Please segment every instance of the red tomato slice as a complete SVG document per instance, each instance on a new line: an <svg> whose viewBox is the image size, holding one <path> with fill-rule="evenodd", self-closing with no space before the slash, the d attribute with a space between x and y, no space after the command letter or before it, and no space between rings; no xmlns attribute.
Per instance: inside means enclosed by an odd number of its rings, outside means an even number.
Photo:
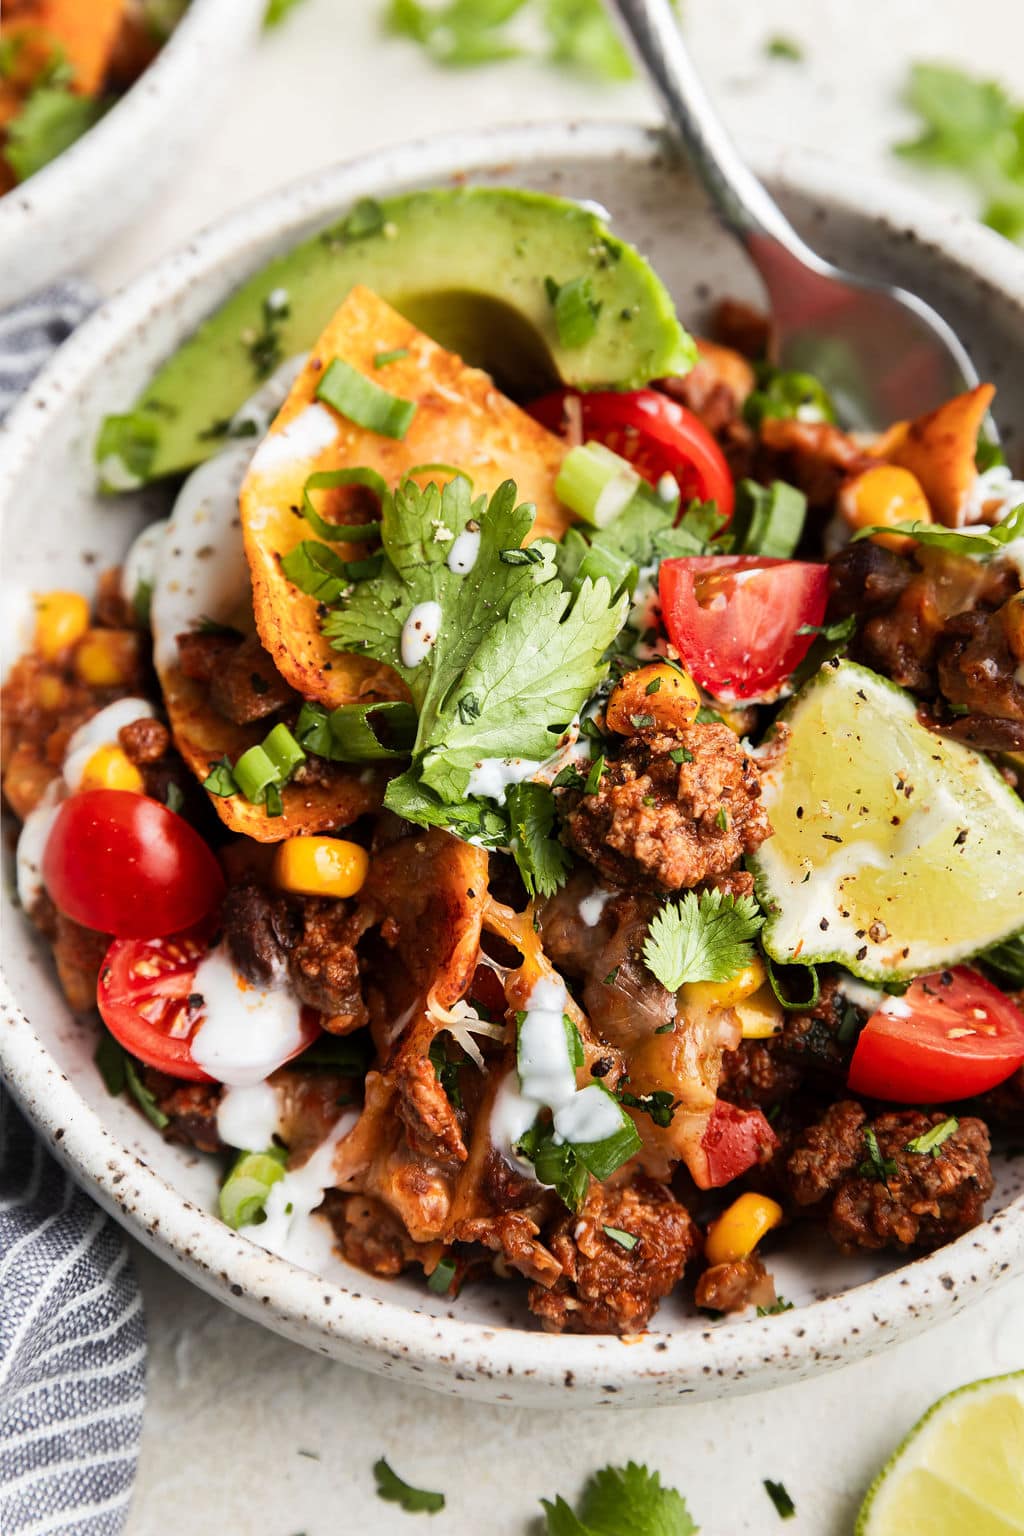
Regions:
<svg viewBox="0 0 1024 1536"><path fill-rule="evenodd" d="M745 1110L722 1100L717 1100L701 1142L707 1165L707 1182L700 1187L711 1188L725 1185L760 1162L765 1161L778 1147L778 1139L761 1110L756 1108Z"/></svg>
<svg viewBox="0 0 1024 1536"><path fill-rule="evenodd" d="M774 691L805 657L814 637L797 633L802 625L821 625L827 603L828 571L826 565L753 556L706 556L664 560L660 568L659 589L663 619L669 638L695 681L712 695L726 701L762 697Z"/></svg>
<svg viewBox="0 0 1024 1536"><path fill-rule="evenodd" d="M213 852L187 821L156 800L126 790L98 789L74 794L62 804L47 840L42 869L45 885L59 910L85 927L124 938L143 938L179 932L194 925L219 904L224 888L223 876Z"/></svg>
<svg viewBox="0 0 1024 1536"><path fill-rule="evenodd" d="M1010 1077L1024 1062L1024 1013L1003 993L970 967L958 968L917 978L902 997L891 999L869 1019L858 1040L848 1079L852 1091L874 1098L906 1104L932 1104L967 1098L987 1091Z"/></svg>
<svg viewBox="0 0 1024 1536"><path fill-rule="evenodd" d="M196 968L209 949L214 925L205 923L180 934L145 940L114 939L105 957L98 982L97 1006L107 1028L130 1054L175 1078L206 1082L214 1081L191 1057L191 1039L206 1017L200 1000L195 995ZM304 1006L301 1017L303 1039L289 1059L301 1053L321 1032L318 1013Z"/></svg>
<svg viewBox="0 0 1024 1536"><path fill-rule="evenodd" d="M732 516L735 494L730 469L715 439L692 412L667 396L653 390L581 393L562 389L536 400L527 408L547 429L564 436L580 429L583 440L600 441L631 463L653 485L667 472L679 483L682 508L694 499L714 502L727 521Z"/></svg>

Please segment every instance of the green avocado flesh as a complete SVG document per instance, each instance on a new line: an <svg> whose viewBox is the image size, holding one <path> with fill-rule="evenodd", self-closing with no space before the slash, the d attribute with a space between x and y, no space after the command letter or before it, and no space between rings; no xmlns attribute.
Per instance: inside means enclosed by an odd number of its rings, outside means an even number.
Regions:
<svg viewBox="0 0 1024 1536"><path fill-rule="evenodd" d="M450 188L357 204L349 217L272 261L231 296L163 366L128 416L109 419L100 459L105 462L119 433L130 441L131 472L108 488L126 488L192 467L216 451L226 423L276 363L309 349L353 284L365 284L439 341L490 372L501 386L523 399L562 383L583 389L640 387L655 377L688 371L695 359L694 343L679 325L668 291L639 254L610 233L592 213L573 202L531 192L486 188ZM562 285L582 276L589 279L591 297L600 307L592 337L577 346L560 346L546 278ZM278 310L268 348L259 355L258 339L267 332L267 301Z"/></svg>
<svg viewBox="0 0 1024 1536"><path fill-rule="evenodd" d="M764 944L773 959L808 964L836 961L867 981L899 980L948 967L1005 940L1024 926L1024 805L986 757L921 725L913 697L862 666L844 662L826 665L781 714L787 732L762 771L763 798L775 832L752 859L758 896L767 913Z"/></svg>

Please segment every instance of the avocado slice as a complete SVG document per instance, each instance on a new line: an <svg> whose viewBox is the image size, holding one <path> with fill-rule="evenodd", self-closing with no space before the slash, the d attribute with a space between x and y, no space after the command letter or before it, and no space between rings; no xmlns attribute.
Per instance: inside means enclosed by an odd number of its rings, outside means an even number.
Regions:
<svg viewBox="0 0 1024 1536"><path fill-rule="evenodd" d="M123 490L192 467L215 452L232 416L278 362L310 348L354 282L366 284L443 345L491 372L501 387L522 399L562 383L583 389L641 387L654 377L688 371L695 359L694 343L679 324L667 290L642 257L578 203L533 192L492 188L446 188L357 203L346 218L272 261L234 293L162 367L130 413L105 420L95 449L105 490ZM597 312L591 336L573 346L560 342L551 292L577 278L587 278L586 299Z"/></svg>

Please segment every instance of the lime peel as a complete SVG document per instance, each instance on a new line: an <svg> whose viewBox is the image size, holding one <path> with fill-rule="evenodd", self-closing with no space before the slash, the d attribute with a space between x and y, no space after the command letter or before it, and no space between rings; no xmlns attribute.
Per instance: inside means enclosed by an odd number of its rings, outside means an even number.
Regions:
<svg viewBox="0 0 1024 1536"><path fill-rule="evenodd" d="M774 960L807 964L837 962L868 982L898 980L949 967L1020 931L1024 914L1024 804L987 758L967 746L930 731L917 720L917 702L909 693L855 662L827 663L779 717L788 732L773 755L769 744L762 774L763 799L775 830L751 861L759 899L767 913L764 946Z"/></svg>

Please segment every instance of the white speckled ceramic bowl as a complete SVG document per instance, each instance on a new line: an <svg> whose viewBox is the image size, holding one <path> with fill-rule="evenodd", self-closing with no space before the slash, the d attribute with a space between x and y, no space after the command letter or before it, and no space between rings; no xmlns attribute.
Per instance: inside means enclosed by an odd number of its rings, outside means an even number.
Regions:
<svg viewBox="0 0 1024 1536"><path fill-rule="evenodd" d="M139 217L162 190L187 149L198 137L227 77L256 36L266 0L192 0L188 10L152 64L97 125L41 171L0 198L0 306L11 303L86 260Z"/></svg>
<svg viewBox="0 0 1024 1536"><path fill-rule="evenodd" d="M69 1017L45 954L8 905L3 930L4 981L0 1060L6 1079L46 1140L97 1200L168 1262L237 1309L317 1351L442 1390L508 1402L640 1405L761 1388L863 1355L960 1308L1024 1264L1024 1160L1003 1162L989 1221L929 1258L901 1266L843 1261L821 1240L808 1236L771 1256L781 1291L798 1305L785 1315L712 1324L675 1301L663 1307L650 1333L632 1339L553 1336L532 1327L517 1284L468 1289L456 1303L432 1296L417 1278L385 1282L339 1264L329 1280L299 1270L223 1226L212 1214L216 1173L210 1161L169 1146L124 1102L108 1098L91 1061L93 1031ZM91 589L98 568L119 558L140 520L163 505L163 492L132 501L101 502L94 496L90 446L101 415L129 401L157 364L245 274L339 214L356 198L460 179L527 186L598 200L611 211L615 228L651 255L689 320L697 322L710 293L749 294L751 278L658 135L633 126L540 126L443 140L394 150L323 173L243 210L167 260L100 311L64 348L10 421L0 455L6 612L30 589L58 585ZM982 374L998 382L1005 431L1024 416L1024 257L994 235L894 190L847 176L806 156L760 154L760 168L815 247L845 265L913 287L945 313L973 350Z"/></svg>

